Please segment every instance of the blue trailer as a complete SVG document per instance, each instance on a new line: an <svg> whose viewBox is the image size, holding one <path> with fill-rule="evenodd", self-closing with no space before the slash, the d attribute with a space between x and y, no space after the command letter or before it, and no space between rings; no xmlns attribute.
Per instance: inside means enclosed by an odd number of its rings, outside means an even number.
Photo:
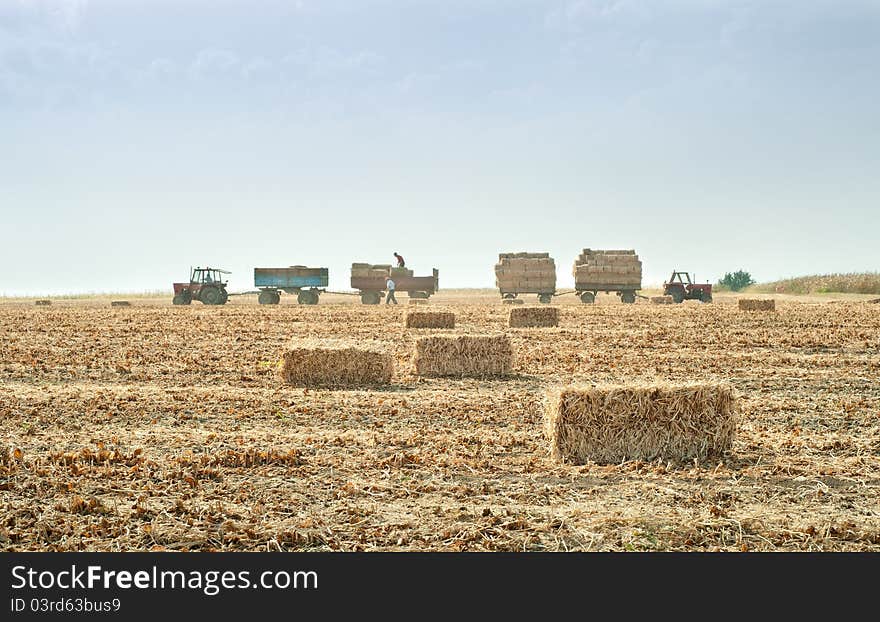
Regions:
<svg viewBox="0 0 880 622"><path fill-rule="evenodd" d="M294 266L287 268L254 268L254 286L260 290L258 301L262 305L276 305L280 303L280 293L297 294L298 304L309 305L318 305L320 293L325 292L329 282L329 270L325 268L309 268L305 266Z"/></svg>

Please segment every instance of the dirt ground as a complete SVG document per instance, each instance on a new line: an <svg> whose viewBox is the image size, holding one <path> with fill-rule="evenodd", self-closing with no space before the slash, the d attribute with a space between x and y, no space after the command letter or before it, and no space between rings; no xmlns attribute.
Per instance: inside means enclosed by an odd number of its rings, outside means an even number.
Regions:
<svg viewBox="0 0 880 622"><path fill-rule="evenodd" d="M556 329L506 329L508 309L490 292L446 292L426 307L454 310L459 324L454 334L507 330L518 349L515 377L490 381L421 379L412 374L412 339L432 331L404 329L407 301L395 308L362 306L347 298L328 295L317 307L301 307L285 296L280 307L259 307L254 296L233 297L227 307L172 307L166 299L138 298L130 308L111 308L105 299L60 301L47 308L25 301L0 301L0 549L9 551L256 550L568 551L573 550L880 550L880 307L849 296L844 299L779 297L777 313L741 313L730 296L711 305L625 306L605 297L593 307L560 297L561 323ZM646 463L574 466L552 463L541 426L543 393L552 386L571 383L642 383L654 381L729 381L741 395L741 424L732 451L720 460L702 464ZM396 355L397 371L391 389L372 391L305 390L281 386L275 369L284 345L297 337L343 336L384 340Z"/></svg>

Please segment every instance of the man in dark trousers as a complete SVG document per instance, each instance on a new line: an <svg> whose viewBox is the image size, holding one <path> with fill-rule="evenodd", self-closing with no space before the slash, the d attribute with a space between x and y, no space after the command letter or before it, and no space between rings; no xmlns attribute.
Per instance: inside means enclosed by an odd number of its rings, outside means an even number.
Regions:
<svg viewBox="0 0 880 622"><path fill-rule="evenodd" d="M389 275L386 279L386 285L388 292L386 299L386 305L392 303L397 305L398 303L395 297L395 291L396 285Z"/></svg>
<svg viewBox="0 0 880 622"><path fill-rule="evenodd" d="M395 251L394 256L397 260L397 267L402 268L406 267L405 266L405 261L403 257L396 252Z"/></svg>

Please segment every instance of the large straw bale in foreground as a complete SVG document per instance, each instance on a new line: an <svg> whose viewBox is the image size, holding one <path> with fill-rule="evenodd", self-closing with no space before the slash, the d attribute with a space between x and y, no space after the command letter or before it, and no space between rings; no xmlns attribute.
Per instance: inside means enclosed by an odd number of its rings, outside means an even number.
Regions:
<svg viewBox="0 0 880 622"><path fill-rule="evenodd" d="M425 376L482 377L509 375L513 367L514 354L512 345L506 334L496 336L431 336L418 339L415 345L414 363L417 375Z"/></svg>
<svg viewBox="0 0 880 622"><path fill-rule="evenodd" d="M776 301L772 299L740 299L738 302L738 306L740 310L751 311L776 311Z"/></svg>
<svg viewBox="0 0 880 622"><path fill-rule="evenodd" d="M557 327L559 322L559 309L554 307L526 307L511 309L509 317L509 327L514 328L553 327Z"/></svg>
<svg viewBox="0 0 880 622"><path fill-rule="evenodd" d="M589 461L600 463L617 463L629 460L653 460L659 458L673 460L702 460L730 449L737 425L736 401L730 386L717 384L690 384L676 386L658 385L590 387L568 387L551 391L546 402L545 433L551 444L551 452L554 459L579 464Z"/></svg>
<svg viewBox="0 0 880 622"><path fill-rule="evenodd" d="M377 343L349 342L341 340L305 340L293 343L285 350L280 368L280 375L283 382L290 385L302 387L322 387L326 388L361 387L376 385L386 385L390 383L394 370L393 358L382 345Z"/></svg>
<svg viewBox="0 0 880 622"><path fill-rule="evenodd" d="M450 312L409 312L406 317L406 328L413 328L450 329L455 328L455 314Z"/></svg>

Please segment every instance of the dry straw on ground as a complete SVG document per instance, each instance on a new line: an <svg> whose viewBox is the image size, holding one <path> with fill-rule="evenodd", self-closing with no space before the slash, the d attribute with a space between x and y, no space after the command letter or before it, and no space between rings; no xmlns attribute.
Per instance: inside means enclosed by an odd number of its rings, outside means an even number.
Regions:
<svg viewBox="0 0 880 622"><path fill-rule="evenodd" d="M527 308L515 308L510 311L509 320L509 327L514 328L551 327L557 327L559 322L559 309L555 307L529 307Z"/></svg>
<svg viewBox="0 0 880 622"><path fill-rule="evenodd" d="M740 299L738 302L738 306L740 310L749 311L776 311L776 302L772 299Z"/></svg>
<svg viewBox="0 0 880 622"><path fill-rule="evenodd" d="M487 336L463 336L432 336L418 339L415 344L414 363L416 374L422 376L486 377L508 375L512 371L514 354L512 345L507 335Z"/></svg>
<svg viewBox="0 0 880 622"><path fill-rule="evenodd" d="M551 444L551 453L554 459L579 464L591 461L598 463L618 463L629 460L702 460L730 449L737 426L736 401L731 388L720 384L690 384L676 386L666 385L586 387L568 387L551 391L546 402L545 433Z"/></svg>
<svg viewBox="0 0 880 622"><path fill-rule="evenodd" d="M280 367L280 375L283 382L292 386L333 388L352 387L363 387L375 385L386 385L390 383L394 370L393 358L385 349L383 345L377 343L351 342L341 340L323 339L321 340L305 340L292 343L284 352Z"/></svg>
<svg viewBox="0 0 880 622"><path fill-rule="evenodd" d="M653 296L650 300L652 304L659 305L665 305L674 304L674 300L672 296L668 295L662 296Z"/></svg>
<svg viewBox="0 0 880 622"><path fill-rule="evenodd" d="M455 328L455 314L450 312L409 312L406 317L406 328L450 329Z"/></svg>

